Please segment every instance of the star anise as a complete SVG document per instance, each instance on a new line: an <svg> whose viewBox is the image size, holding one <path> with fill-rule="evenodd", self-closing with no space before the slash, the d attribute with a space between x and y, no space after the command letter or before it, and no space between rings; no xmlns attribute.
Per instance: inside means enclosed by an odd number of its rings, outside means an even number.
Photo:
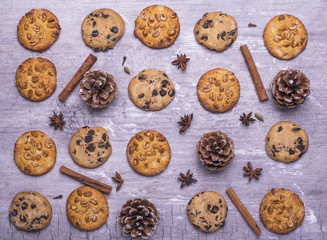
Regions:
<svg viewBox="0 0 327 240"><path fill-rule="evenodd" d="M56 131L58 127L62 130L64 125L67 123L64 121L64 117L61 111L59 115L58 115L54 111L54 113L53 117L49 117L49 118L51 121L49 125L55 127L55 129Z"/></svg>
<svg viewBox="0 0 327 240"><path fill-rule="evenodd" d="M184 115L184 117L181 116L181 121L177 122L179 124L183 126L180 130L179 133L181 133L185 131L190 127L192 119L193 119L193 113L189 115Z"/></svg>
<svg viewBox="0 0 327 240"><path fill-rule="evenodd" d="M250 112L250 113L246 115L244 112L242 117L242 115L241 115L239 120L243 122L241 123L245 125L245 126L249 126L249 122L252 122L256 120L253 118L251 118L252 112Z"/></svg>
<svg viewBox="0 0 327 240"><path fill-rule="evenodd" d="M180 176L182 176L177 179L181 181L182 181L180 188L184 187L186 185L188 186L192 184L193 183L197 182L197 180L193 178L193 172L191 175L190 170L191 169L189 169L186 174L186 175L182 173L180 173Z"/></svg>
<svg viewBox="0 0 327 240"><path fill-rule="evenodd" d="M246 172L242 175L245 176L249 176L249 182L251 181L254 176L258 181L259 179L260 174L261 176L261 171L263 170L262 168L258 168L254 169L253 168L252 164L249 162L247 163L248 167L243 167L243 170Z"/></svg>
<svg viewBox="0 0 327 240"><path fill-rule="evenodd" d="M115 174L116 172L116 176L111 178L113 179L113 180L118 183L117 188L116 186L116 191L118 191L121 187L124 181L119 173L116 171Z"/></svg>
<svg viewBox="0 0 327 240"><path fill-rule="evenodd" d="M172 61L173 66L174 65L178 65L178 69L181 68L184 70L186 70L186 64L190 59L191 58L186 58L186 54L184 54L178 55L177 53L177 60Z"/></svg>

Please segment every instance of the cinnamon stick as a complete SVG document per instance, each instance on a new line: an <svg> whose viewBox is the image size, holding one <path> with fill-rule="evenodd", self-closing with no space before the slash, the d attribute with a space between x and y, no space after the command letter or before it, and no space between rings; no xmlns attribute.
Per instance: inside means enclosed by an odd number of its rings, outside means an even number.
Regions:
<svg viewBox="0 0 327 240"><path fill-rule="evenodd" d="M261 233L261 231L257 224L246 208L244 206L233 190L234 189L230 188L226 190L226 192L232 201L240 212L243 217L248 224L251 228L255 234L259 236Z"/></svg>
<svg viewBox="0 0 327 240"><path fill-rule="evenodd" d="M265 90L260 76L258 72L252 57L247 45L242 45L240 48L242 52L244 58L246 62L247 66L249 70L254 84L260 101L264 101L268 99L268 97Z"/></svg>
<svg viewBox="0 0 327 240"><path fill-rule="evenodd" d="M61 166L60 168L60 172L82 183L89 186L106 194L110 194L112 187L103 183L102 183L90 178L76 172L64 166Z"/></svg>
<svg viewBox="0 0 327 240"><path fill-rule="evenodd" d="M60 92L59 99L64 102L74 88L82 78L84 74L88 71L95 62L97 59L97 57L91 54L90 54L79 69L78 70L71 80L66 86L61 93Z"/></svg>

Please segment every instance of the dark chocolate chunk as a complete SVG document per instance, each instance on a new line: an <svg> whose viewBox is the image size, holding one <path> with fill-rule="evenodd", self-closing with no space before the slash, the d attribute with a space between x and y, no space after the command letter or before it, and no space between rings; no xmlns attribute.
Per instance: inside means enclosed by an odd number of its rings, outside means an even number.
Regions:
<svg viewBox="0 0 327 240"><path fill-rule="evenodd" d="M87 135L85 138L85 142L88 143L92 141L92 135Z"/></svg>
<svg viewBox="0 0 327 240"><path fill-rule="evenodd" d="M196 225L197 224L192 224L196 229L200 229L200 226Z"/></svg>
<svg viewBox="0 0 327 240"><path fill-rule="evenodd" d="M99 17L99 14L94 14L94 17Z"/></svg>
<svg viewBox="0 0 327 240"><path fill-rule="evenodd" d="M227 14L225 13L220 13L219 16L227 16Z"/></svg>
<svg viewBox="0 0 327 240"><path fill-rule="evenodd" d="M116 27L112 27L110 31L114 33L117 33L118 32L118 28Z"/></svg>
<svg viewBox="0 0 327 240"><path fill-rule="evenodd" d="M111 41L115 41L119 38L112 38Z"/></svg>
<svg viewBox="0 0 327 240"><path fill-rule="evenodd" d="M94 16L93 12L88 15L92 17Z"/></svg>
<svg viewBox="0 0 327 240"><path fill-rule="evenodd" d="M22 197L17 200L22 201L26 198Z"/></svg>
<svg viewBox="0 0 327 240"><path fill-rule="evenodd" d="M217 34L217 40L219 40L220 36L220 34Z"/></svg>
<svg viewBox="0 0 327 240"><path fill-rule="evenodd" d="M93 48L93 49L95 52L99 52L100 51L100 47L95 47L97 48Z"/></svg>
<svg viewBox="0 0 327 240"><path fill-rule="evenodd" d="M155 88L152 93L152 97L159 95L158 94L157 90Z"/></svg>
<svg viewBox="0 0 327 240"><path fill-rule="evenodd" d="M164 79L161 83L162 87L164 88L170 85L169 81L165 80Z"/></svg>
<svg viewBox="0 0 327 240"><path fill-rule="evenodd" d="M200 19L197 21L197 25L199 25L201 21L201 19Z"/></svg>
<svg viewBox="0 0 327 240"><path fill-rule="evenodd" d="M270 140L269 136L267 139L268 143Z"/></svg>
<svg viewBox="0 0 327 240"><path fill-rule="evenodd" d="M96 21L93 21L92 24L93 29L94 28L96 24Z"/></svg>
<svg viewBox="0 0 327 240"><path fill-rule="evenodd" d="M295 154L294 149L293 151L290 147L289 150L289 155L294 155Z"/></svg>
<svg viewBox="0 0 327 240"><path fill-rule="evenodd" d="M171 98L172 97L175 95L175 92L172 88L171 90L169 90L168 94Z"/></svg>
<svg viewBox="0 0 327 240"><path fill-rule="evenodd" d="M81 128L91 128L88 126L84 126Z"/></svg>
<svg viewBox="0 0 327 240"><path fill-rule="evenodd" d="M91 34L92 37L97 37L99 33L97 30L93 30Z"/></svg>
<svg viewBox="0 0 327 240"><path fill-rule="evenodd" d="M143 74L141 74L138 78L138 80L145 80L146 78L147 77Z"/></svg>
<svg viewBox="0 0 327 240"><path fill-rule="evenodd" d="M218 221L218 215L215 216L215 221Z"/></svg>
<svg viewBox="0 0 327 240"><path fill-rule="evenodd" d="M96 132L92 129L88 131L87 135L94 135L95 133Z"/></svg>
<svg viewBox="0 0 327 240"><path fill-rule="evenodd" d="M106 142L105 150L106 148L107 150L110 146L109 142Z"/></svg>
<svg viewBox="0 0 327 240"><path fill-rule="evenodd" d="M303 152L298 155L299 158L303 156L301 155L305 154Z"/></svg>
<svg viewBox="0 0 327 240"><path fill-rule="evenodd" d="M94 152L94 151L96 148L93 143L91 144L90 144L85 148L90 152Z"/></svg>
<svg viewBox="0 0 327 240"><path fill-rule="evenodd" d="M278 131L279 132L281 132L283 128L281 127L283 126L279 126Z"/></svg>
<svg viewBox="0 0 327 240"><path fill-rule="evenodd" d="M108 34L107 37L107 39L110 39L112 35L110 34Z"/></svg>
<svg viewBox="0 0 327 240"><path fill-rule="evenodd" d="M203 18L207 16L208 13L205 13L203 16Z"/></svg>
<svg viewBox="0 0 327 240"><path fill-rule="evenodd" d="M20 203L19 202L15 202L15 206L18 207L20 206Z"/></svg>
<svg viewBox="0 0 327 240"><path fill-rule="evenodd" d="M230 36L234 36L236 32L236 29L233 29L229 34Z"/></svg>
<svg viewBox="0 0 327 240"><path fill-rule="evenodd" d="M24 210L28 208L28 204L25 202L23 202L21 206L21 209Z"/></svg>
<svg viewBox="0 0 327 240"><path fill-rule="evenodd" d="M220 200L219 198L219 204L223 203L222 202L221 198Z"/></svg>
<svg viewBox="0 0 327 240"><path fill-rule="evenodd" d="M103 18L108 18L109 16L109 14L106 14L102 13Z"/></svg>
<svg viewBox="0 0 327 240"><path fill-rule="evenodd" d="M102 143L99 143L99 148L104 148L105 147L104 142L100 142Z"/></svg>
<svg viewBox="0 0 327 240"><path fill-rule="evenodd" d="M165 73L163 73L163 76L168 78L167 74Z"/></svg>
<svg viewBox="0 0 327 240"><path fill-rule="evenodd" d="M295 132L300 131L302 129L300 128L293 128L292 131Z"/></svg>
<svg viewBox="0 0 327 240"><path fill-rule="evenodd" d="M211 225L208 225L204 226L207 231L209 231L211 227Z"/></svg>
<svg viewBox="0 0 327 240"><path fill-rule="evenodd" d="M188 205L190 205L192 201L192 199L190 199L188 203Z"/></svg>
<svg viewBox="0 0 327 240"><path fill-rule="evenodd" d="M102 162L102 158L98 158L98 162Z"/></svg>
<svg viewBox="0 0 327 240"><path fill-rule="evenodd" d="M15 217L16 215L17 217L18 212L15 208L11 213L11 215Z"/></svg>
<svg viewBox="0 0 327 240"><path fill-rule="evenodd" d="M202 26L202 27L206 29L210 27L213 27L213 21L211 20L206 20Z"/></svg>
<svg viewBox="0 0 327 240"><path fill-rule="evenodd" d="M22 222L26 222L27 219L26 218L24 215L20 215L19 218L20 221Z"/></svg>
<svg viewBox="0 0 327 240"><path fill-rule="evenodd" d="M102 140L105 141L107 137L107 134L105 132L102 136Z"/></svg>
<svg viewBox="0 0 327 240"><path fill-rule="evenodd" d="M217 213L219 209L218 206L214 205L213 206L210 204L208 204L207 207L208 211L212 213L212 214L216 214Z"/></svg>
<svg viewBox="0 0 327 240"><path fill-rule="evenodd" d="M161 89L160 92L160 94L162 97L166 95L166 91L163 89Z"/></svg>
<svg viewBox="0 0 327 240"><path fill-rule="evenodd" d="M221 33L221 39L225 41L224 37L226 36L226 32L225 31Z"/></svg>
<svg viewBox="0 0 327 240"><path fill-rule="evenodd" d="M203 36L202 35L201 40L206 41L208 40L208 36Z"/></svg>
<svg viewBox="0 0 327 240"><path fill-rule="evenodd" d="M199 33L199 31L196 31L195 34L196 37Z"/></svg>
<svg viewBox="0 0 327 240"><path fill-rule="evenodd" d="M35 203L32 203L31 205L31 209L33 209L37 207Z"/></svg>
<svg viewBox="0 0 327 240"><path fill-rule="evenodd" d="M301 152L305 150L305 146L303 144L303 140L300 136L297 140L299 145L298 144L297 149L301 151Z"/></svg>
<svg viewBox="0 0 327 240"><path fill-rule="evenodd" d="M221 226L222 227L224 227L225 223L225 221L222 221Z"/></svg>
<svg viewBox="0 0 327 240"><path fill-rule="evenodd" d="M77 145L80 145L81 140L79 139L77 139L76 142Z"/></svg>
<svg viewBox="0 0 327 240"><path fill-rule="evenodd" d="M144 97L145 95L146 94L142 93L138 95L138 99L139 97L140 99Z"/></svg>
<svg viewBox="0 0 327 240"><path fill-rule="evenodd" d="M77 153L76 149L74 149L73 154L76 154Z"/></svg>

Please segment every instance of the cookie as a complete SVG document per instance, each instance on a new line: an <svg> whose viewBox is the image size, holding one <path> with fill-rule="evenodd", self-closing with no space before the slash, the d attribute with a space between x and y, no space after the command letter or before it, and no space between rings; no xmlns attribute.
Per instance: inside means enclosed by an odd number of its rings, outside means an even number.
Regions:
<svg viewBox="0 0 327 240"><path fill-rule="evenodd" d="M103 164L107 161L110 156L112 151L112 147L109 140L109 136L107 131L101 127L95 127L91 128L87 126L81 128L76 132L74 134L71 138L69 145L69 152L71 156L75 163L82 167L89 168L95 168Z"/></svg>
<svg viewBox="0 0 327 240"><path fill-rule="evenodd" d="M202 45L210 49L215 50L218 52L222 52L226 50L236 40L238 32L238 27L237 23L233 17L225 13L219 11L217 12L207 13L203 15L202 19L198 20L194 28L194 35L197 42Z"/></svg>
<svg viewBox="0 0 327 240"><path fill-rule="evenodd" d="M99 191L90 187L86 186L82 186L74 190L69 196L67 200L66 207L67 216L69 220L72 225L80 230L89 231L97 229L106 223L107 219L109 215L109 207L106 199L104 195Z"/></svg>
<svg viewBox="0 0 327 240"><path fill-rule="evenodd" d="M212 232L217 230L225 225L225 221L227 214L228 209L227 204L225 200L221 195L216 192L212 191L203 191L196 194L192 197L188 203L186 210L187 215L190 222L196 229L201 231L208 232Z"/></svg>
<svg viewBox="0 0 327 240"><path fill-rule="evenodd" d="M306 29L302 22L297 18L291 15L287 14L282 14L276 16L269 21L266 26L264 30L263 37L266 47L270 54L279 59L287 60L295 58L299 54L303 51L306 46L308 39L308 37Z"/></svg>
<svg viewBox="0 0 327 240"><path fill-rule="evenodd" d="M150 176L157 175L164 171L167 167L170 161L171 156L171 152L169 144L166 138L160 133L156 131L152 130L145 130L136 134L132 137L127 146L127 158L130 165L135 171L143 175Z"/></svg>
<svg viewBox="0 0 327 240"><path fill-rule="evenodd" d="M128 89L128 93L130 98L135 105L140 108L147 111L155 111L160 110L169 104L175 95L175 89L174 85L168 76L164 72L153 69L144 70L137 75L130 81Z"/></svg>
<svg viewBox="0 0 327 240"><path fill-rule="evenodd" d="M297 160L307 151L309 142L308 141L308 137L306 131L296 124L292 122L285 121L281 121L272 126L268 133L266 137L266 141L265 148L268 156L274 160L279 161L286 163L292 162Z"/></svg>
<svg viewBox="0 0 327 240"><path fill-rule="evenodd" d="M32 231L44 229L50 225L52 217L52 209L51 205L47 199L39 193L31 191L25 191L17 194L13 199L11 205L9 209L9 215L10 221L14 224L17 229L28 231Z"/></svg>
<svg viewBox="0 0 327 240"><path fill-rule="evenodd" d="M33 130L25 133L21 136L20 136L16 142L14 150L14 159L17 166L25 173L31 175L41 175L46 173L51 170L54 165L56 161L56 146L52 139L48 137L45 133L37 130Z"/></svg>
<svg viewBox="0 0 327 240"><path fill-rule="evenodd" d="M225 69L221 68L217 68L209 71L201 76L197 85L197 92L199 100L202 106L207 110L212 112L217 113L225 112L233 108L238 101L240 94L240 87L239 82L235 75L231 72Z"/></svg>
<svg viewBox="0 0 327 240"><path fill-rule="evenodd" d="M171 46L175 41L179 34L180 28L179 20L178 16L174 11L169 8L165 6L159 5L154 5L143 9L135 21L135 28L134 33L135 37L139 38L142 43L151 48L155 48L156 49L161 48L165 48Z"/></svg>
<svg viewBox="0 0 327 240"><path fill-rule="evenodd" d="M56 76L56 67L52 62L47 59L39 57L40 58L30 58L24 61L18 68L16 74L16 86L22 96L29 100L34 101L41 101L51 96L54 91L55 91L57 83Z"/></svg>
<svg viewBox="0 0 327 240"><path fill-rule="evenodd" d="M90 47L95 51L106 51L113 48L116 43L123 35L125 28L125 24L123 20L119 14L113 10L105 8L99 9L94 11L88 15L87 15L82 24L82 36L85 44Z"/></svg>
<svg viewBox="0 0 327 240"><path fill-rule="evenodd" d="M51 11L44 9L33 9L26 13L22 18L19 23L17 27L17 33L18 39L23 46L28 49L33 51L42 52L50 47L58 38L60 34L61 26L60 28L59 22L57 18Z"/></svg>
<svg viewBox="0 0 327 240"><path fill-rule="evenodd" d="M261 202L259 213L262 222L267 229L275 233L281 234L285 234L295 230L303 221L305 214L305 208L303 203L299 196L291 191L283 188L276 189L272 188L270 192L265 195Z"/></svg>

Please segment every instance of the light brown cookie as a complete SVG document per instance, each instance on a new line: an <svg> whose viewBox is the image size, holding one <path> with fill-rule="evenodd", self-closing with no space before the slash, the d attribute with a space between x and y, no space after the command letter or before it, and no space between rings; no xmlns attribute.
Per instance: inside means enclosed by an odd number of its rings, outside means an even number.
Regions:
<svg viewBox="0 0 327 240"><path fill-rule="evenodd" d="M304 218L305 214L305 208L303 203L299 196L291 191L283 188L276 189L272 188L270 192L265 195L261 202L259 213L262 222L267 229L275 233L281 234L285 234L295 230L302 222Z"/></svg>
<svg viewBox="0 0 327 240"><path fill-rule="evenodd" d="M16 86L22 96L29 100L34 101L41 101L51 96L54 91L55 91L57 82L56 77L56 67L52 62L47 59L39 57L40 58L30 58L24 61L18 68L16 74Z"/></svg>
<svg viewBox="0 0 327 240"><path fill-rule="evenodd" d="M226 112L234 107L238 101L240 94L240 87L239 82L234 73L222 68L213 69L202 75L197 85L197 92L199 100L202 106L207 110L216 113Z"/></svg>
<svg viewBox="0 0 327 240"><path fill-rule="evenodd" d="M86 186L82 186L74 190L69 196L67 200L66 207L67 216L71 224L75 227L81 230L85 231L89 231L97 229L106 223L107 219L109 215L109 207L106 199L104 195L99 191L90 187Z"/></svg>
<svg viewBox="0 0 327 240"><path fill-rule="evenodd" d="M150 176L157 175L164 171L167 167L170 161L171 156L171 152L169 144L166 138L160 133L156 131L152 130L145 130L136 134L132 137L127 146L127 156L130 166L137 172L143 175Z"/></svg>
<svg viewBox="0 0 327 240"><path fill-rule="evenodd" d="M113 48L117 41L121 38L123 34L125 29L125 25L123 20L119 14L113 10L105 8L99 9L94 11L88 15L87 15L82 24L82 36L85 43L95 51L106 51Z"/></svg>
<svg viewBox="0 0 327 240"><path fill-rule="evenodd" d="M227 204L225 200L221 195L216 192L212 191L203 191L194 195L190 200L188 204L186 209L186 213L191 224L198 230L206 232L212 232L217 230L225 225L225 221L227 214L228 209Z"/></svg>
<svg viewBox="0 0 327 240"><path fill-rule="evenodd" d="M306 46L308 39L308 37L306 29L302 22L297 18L291 15L287 14L282 14L276 16L269 21L266 26L264 30L263 37L266 47L270 54L279 59L287 60L295 58L299 54L303 51Z"/></svg>
<svg viewBox="0 0 327 240"><path fill-rule="evenodd" d="M60 34L60 28L59 22L57 18L51 11L44 9L33 9L26 13L22 18L19 23L17 27L17 33L18 39L23 46L28 49L33 51L42 52L47 49L56 41Z"/></svg>
<svg viewBox="0 0 327 240"><path fill-rule="evenodd" d="M151 48L165 48L171 46L179 35L180 28L179 19L176 13L168 7L160 5L154 5L146 8L142 10L138 17L135 21L135 26L134 35L141 40L142 43Z"/></svg>
<svg viewBox="0 0 327 240"><path fill-rule="evenodd" d="M109 139L108 132L104 128L100 127L91 127L86 126L81 128L76 132L74 134L71 138L69 145L69 152L71 156L75 163L82 167L89 168L95 168L105 163L111 155L112 149Z"/></svg>
<svg viewBox="0 0 327 240"><path fill-rule="evenodd" d="M295 123L287 121L281 121L272 126L268 133L266 137L266 141L265 148L268 156L274 160L279 161L286 163L292 162L297 160L307 151L309 142L308 141L308 137L306 131Z"/></svg>
<svg viewBox="0 0 327 240"><path fill-rule="evenodd" d="M137 75L130 81L128 89L128 93L130 98L135 105L140 108L147 111L155 111L160 110L169 104L175 95L175 89L174 85L168 76L164 72L153 69L144 70Z"/></svg>
<svg viewBox="0 0 327 240"><path fill-rule="evenodd" d="M31 175L41 175L46 173L51 170L55 163L56 159L56 146L52 139L48 137L45 133L37 130L33 130L25 133L21 136L20 136L16 142L14 150L14 159L17 166L25 173Z"/></svg>
<svg viewBox="0 0 327 240"><path fill-rule="evenodd" d="M225 13L219 11L217 12L207 13L203 15L202 19L198 20L194 28L194 35L198 43L210 49L220 52L224 51L236 40L238 32L238 27L237 23L233 17Z"/></svg>

